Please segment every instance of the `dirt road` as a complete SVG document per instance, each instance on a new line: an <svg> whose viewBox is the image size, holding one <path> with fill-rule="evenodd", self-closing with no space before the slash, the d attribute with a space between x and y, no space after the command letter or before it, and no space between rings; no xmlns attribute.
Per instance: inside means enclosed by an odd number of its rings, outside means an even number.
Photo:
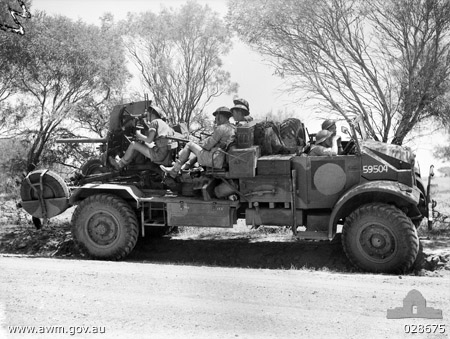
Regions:
<svg viewBox="0 0 450 339"><path fill-rule="evenodd" d="M322 271L253 269L154 264L139 262L106 262L83 260L36 258L6 255L0 257L0 337L17 338L66 338L71 336L81 338L288 338L446 338L450 330L448 319L450 314L450 280L448 275L441 277L396 276L364 274L345 274ZM443 319L386 319L387 309L401 307L406 294L412 289L418 289L428 301L427 306L443 310ZM404 330L413 325L444 324L445 333L421 334L406 334ZM9 334L12 328L7 326L36 326L35 330L52 331L59 330L59 334ZM101 334L78 333L95 330Z"/></svg>

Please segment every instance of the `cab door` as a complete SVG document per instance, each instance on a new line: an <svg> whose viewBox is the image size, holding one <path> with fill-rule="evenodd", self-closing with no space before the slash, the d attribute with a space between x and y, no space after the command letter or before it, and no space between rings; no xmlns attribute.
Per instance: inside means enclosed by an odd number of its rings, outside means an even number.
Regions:
<svg viewBox="0 0 450 339"><path fill-rule="evenodd" d="M325 208L332 208L338 199L350 188L359 183L360 179L361 157L354 155L345 155L343 156L298 156L293 159L293 167L296 171L297 177L297 208L304 208L311 209L316 208L320 209Z"/></svg>

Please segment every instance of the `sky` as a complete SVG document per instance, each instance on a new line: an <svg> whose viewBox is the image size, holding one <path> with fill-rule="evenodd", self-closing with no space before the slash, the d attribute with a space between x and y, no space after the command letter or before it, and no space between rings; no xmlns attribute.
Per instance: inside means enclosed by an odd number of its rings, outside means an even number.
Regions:
<svg viewBox="0 0 450 339"><path fill-rule="evenodd" d="M320 130L320 124L326 116L294 102L292 95L288 95L282 91L283 84L280 78L276 77L267 62L259 55L241 42L236 41L232 50L229 55L223 57L224 69L230 72L231 80L239 84L238 96L247 99L250 104L252 114L258 118L263 118L264 114L271 111L275 113L280 110L292 112L305 123L311 134ZM60 14L76 20L80 19L88 23L99 24L99 19L104 13L111 12L116 20L124 19L128 12L140 12L151 11L158 14L162 6L176 8L184 4L187 0L52 0L32 0L31 12L41 9L49 14ZM447 138L445 134L440 132L411 139L408 145L416 152L423 172L427 175L429 166L434 163L438 167L447 165L432 158L432 150L439 144L444 145ZM227 11L227 0L196 0L203 5L207 5L224 17ZM232 106L232 96L223 96L214 100L208 108L212 112L219 106ZM134 90L140 88L136 80L132 85Z"/></svg>

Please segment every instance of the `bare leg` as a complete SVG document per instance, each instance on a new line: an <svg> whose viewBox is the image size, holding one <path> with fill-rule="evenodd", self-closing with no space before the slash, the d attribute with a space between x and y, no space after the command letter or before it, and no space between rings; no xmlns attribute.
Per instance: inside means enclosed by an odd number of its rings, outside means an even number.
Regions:
<svg viewBox="0 0 450 339"><path fill-rule="evenodd" d="M132 142L127 149L123 157L117 162L114 158L110 157L109 161L114 168L118 170L122 169L124 167L130 163L134 158L135 157L137 152L142 153L144 156L149 157L149 148L145 145L136 142Z"/></svg>
<svg viewBox="0 0 450 339"><path fill-rule="evenodd" d="M121 160L124 164L129 164L133 159L136 155L136 151L142 154L147 157L149 157L149 150L148 146L145 145L140 143L134 142L133 141L127 149L124 155Z"/></svg>
<svg viewBox="0 0 450 339"><path fill-rule="evenodd" d="M163 171L167 173L173 177L176 177L178 173L181 169L184 164L188 161L191 153L195 154L197 156L200 152L202 150L201 146L198 145L192 142L188 142L186 145L180 152L177 160L173 167L166 167L161 165L160 167Z"/></svg>

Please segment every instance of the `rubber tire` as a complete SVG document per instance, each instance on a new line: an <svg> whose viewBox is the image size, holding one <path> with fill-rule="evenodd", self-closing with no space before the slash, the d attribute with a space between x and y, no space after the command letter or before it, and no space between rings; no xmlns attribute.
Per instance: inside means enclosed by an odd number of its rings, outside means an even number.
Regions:
<svg viewBox="0 0 450 339"><path fill-rule="evenodd" d="M127 256L133 249L136 244L139 230L137 216L129 204L121 198L110 194L100 194L90 196L82 201L75 210L72 217L72 233L75 241L81 251L93 258L105 260L120 260ZM97 221L98 224L110 226L112 230L108 236L113 237L109 243L101 244L89 234L94 231L95 221L93 218L103 218ZM100 230L104 229L104 226Z"/></svg>
<svg viewBox="0 0 450 339"><path fill-rule="evenodd" d="M84 164L82 165L81 169L81 173L86 176L88 176L94 174L100 174L108 172L108 169L104 167L102 162L101 159L95 158L89 160Z"/></svg>
<svg viewBox="0 0 450 339"><path fill-rule="evenodd" d="M46 171L43 177L43 199L62 198L69 198L69 190L66 184L62 178L57 174L51 171L41 170L36 171L32 172L28 175L30 181L33 186L37 185L38 187L40 184L40 177L43 172ZM34 190L30 184L27 180L23 180L21 184L20 194L22 201L28 201L39 200L39 198Z"/></svg>
<svg viewBox="0 0 450 339"><path fill-rule="evenodd" d="M419 249L419 241L416 229L409 218L400 210L394 206L381 203L372 203L360 207L348 216L345 221L342 232L342 242L343 248L348 258L353 265L365 271L373 272L398 273L403 273L411 269L416 259ZM373 258L362 249L359 235L368 225L379 225L392 235L394 251L391 257L379 259Z"/></svg>

